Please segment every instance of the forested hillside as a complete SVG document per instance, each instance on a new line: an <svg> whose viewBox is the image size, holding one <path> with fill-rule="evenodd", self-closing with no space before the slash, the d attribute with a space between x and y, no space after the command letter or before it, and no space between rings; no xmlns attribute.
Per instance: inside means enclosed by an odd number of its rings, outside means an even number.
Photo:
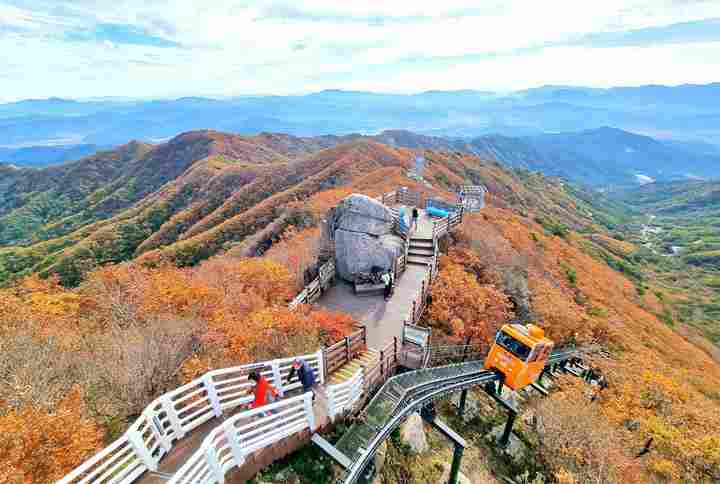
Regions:
<svg viewBox="0 0 720 484"><path fill-rule="evenodd" d="M210 369L302 353L339 340L352 329L353 318L314 307L286 308L318 261L320 221L337 202L354 191L375 196L406 185L451 200L461 184L485 184L489 191L487 209L472 215L440 245L445 253L424 320L438 343L490 342L500 324L510 320L533 321L546 329L557 345L599 345L608 357L590 361L610 380L608 389L591 399L590 388L560 380L548 401L531 402L536 426L529 413L516 425L532 453L525 468L549 482L714 482L720 476L720 353L707 337L679 319L674 302L696 298L696 291L656 281L650 262L636 259L640 246L622 238L623 228L635 219L621 204L537 173L509 170L466 153L426 150L425 185L408 176L418 152L365 138L296 138L280 135L241 137L214 132L191 132L157 146L136 143L65 166L36 171L11 170L2 185L3 228L13 223L15 232L6 231L0 261L4 286L0 294L0 478L13 482L51 483L120 435L150 400ZM438 471L430 458L387 466L390 479L422 483ZM477 453L490 453L482 437L495 422L475 419L457 426ZM329 482L331 473L315 473L297 477L303 483ZM650 437L655 442L649 455L634 458ZM483 476L497 468L486 463Z"/></svg>
<svg viewBox="0 0 720 484"><path fill-rule="evenodd" d="M677 296L670 296L675 317L678 321L698 328L714 341L720 343L720 259L720 185L713 181L688 181L682 182L648 184L638 189L617 192L610 195L635 213L631 222L619 228L627 240L635 243L639 250L632 256L636 263L650 273L655 281ZM693 297L686 297L685 293L690 293Z"/></svg>
<svg viewBox="0 0 720 484"><path fill-rule="evenodd" d="M325 208L352 186L372 188L366 177L381 170L391 179L397 179L414 165L415 152L405 148L387 146L367 137L334 137L304 138L266 134L255 137L243 137L215 132L194 132L181 135L164 145L131 144L65 165L39 170L6 169L9 175L0 184L0 282L31 273L58 274L64 284L78 284L82 273L98 265L120 262L138 257L147 265L170 261L182 266L193 265L224 250L252 253L247 237L273 238L287 225L314 224L321 210L309 210L304 202L324 190L343 188L336 197L320 205ZM563 194L562 184L537 174L518 175L467 154L428 151L428 177L447 190L466 181L487 184L492 195L515 207L542 207L570 226L589 225L592 219L589 211L579 212Z"/></svg>

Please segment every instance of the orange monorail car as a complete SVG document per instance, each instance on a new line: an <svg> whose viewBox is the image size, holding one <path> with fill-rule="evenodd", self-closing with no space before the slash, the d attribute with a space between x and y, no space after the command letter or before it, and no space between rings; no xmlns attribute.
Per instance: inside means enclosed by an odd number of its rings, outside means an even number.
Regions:
<svg viewBox="0 0 720 484"><path fill-rule="evenodd" d="M503 325L497 334L493 345L485 361L485 369L497 371L504 376L503 380L504 384L516 391L536 381L540 375L555 344L544 336L544 330L533 324L524 325L518 324Z"/></svg>

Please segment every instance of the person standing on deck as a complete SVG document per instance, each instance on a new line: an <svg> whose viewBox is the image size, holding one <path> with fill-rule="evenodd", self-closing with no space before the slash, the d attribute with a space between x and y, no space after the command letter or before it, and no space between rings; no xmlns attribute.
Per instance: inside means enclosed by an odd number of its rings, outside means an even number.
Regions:
<svg viewBox="0 0 720 484"><path fill-rule="evenodd" d="M412 221L411 230L416 230L417 228L418 221L419 217L419 212L417 208L418 207L414 207L412 213Z"/></svg>
<svg viewBox="0 0 720 484"><path fill-rule="evenodd" d="M314 388L316 384L315 374L309 364L304 360L298 358L293 361L291 370L288 376L288 385L295 375L297 373L299 381L300 381L303 387L303 394L309 391L313 391L313 400L315 400L315 395Z"/></svg>
<svg viewBox="0 0 720 484"><path fill-rule="evenodd" d="M382 280L385 285L384 290L384 296L386 301L389 300L392 295L393 289L394 280L393 273L390 271L384 273L381 277Z"/></svg>

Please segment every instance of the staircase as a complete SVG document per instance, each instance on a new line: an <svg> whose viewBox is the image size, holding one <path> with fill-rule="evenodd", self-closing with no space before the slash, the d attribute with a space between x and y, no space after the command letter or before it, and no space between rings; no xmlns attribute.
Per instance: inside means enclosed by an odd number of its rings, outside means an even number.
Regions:
<svg viewBox="0 0 720 484"><path fill-rule="evenodd" d="M351 378L357 371L360 367L374 367L379 361L380 357L378 351L373 349L367 349L361 353L352 360L341 367L330 376L329 380L329 384L333 385L341 383Z"/></svg>
<svg viewBox="0 0 720 484"><path fill-rule="evenodd" d="M408 252L407 263L415 265L430 266L432 263L432 259L434 254L433 249L433 240L431 236L430 238L411 236Z"/></svg>

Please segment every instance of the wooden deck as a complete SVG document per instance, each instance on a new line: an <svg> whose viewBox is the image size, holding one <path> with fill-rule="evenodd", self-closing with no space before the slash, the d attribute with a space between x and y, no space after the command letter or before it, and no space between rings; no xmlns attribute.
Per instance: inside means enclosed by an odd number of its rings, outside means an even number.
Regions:
<svg viewBox="0 0 720 484"><path fill-rule="evenodd" d="M390 301L385 301L382 294L362 295L355 295L351 284L340 280L322 295L317 304L329 310L348 313L366 326L368 347L378 350L382 348L395 337L402 338L403 322L410 316L412 309L412 302L417 296L427 275L428 267L409 264L404 272L396 282L395 291ZM433 221L422 210L417 229L413 231L412 237L432 239Z"/></svg>
<svg viewBox="0 0 720 484"><path fill-rule="evenodd" d="M323 294L317 304L328 309L346 312L352 315L366 326L368 347L372 349L381 349L396 336L401 342L403 323L412 312L412 301L416 298L427 275L428 267L417 265L408 265L405 271L397 281L394 294L389 301L385 301L383 295L355 295L351 284L339 281ZM170 453L162 459L157 472L146 472L136 482L143 484L158 484L167 482L200 446L211 431L239 410L227 411L222 418L212 419L175 443ZM310 431L293 436L286 441L252 454L242 468L233 470L226 477L227 483L244 482L264 467L310 442ZM324 429L329 425L327 395L322 387L317 394L314 410L319 429ZM413 232L413 237L432 239L433 221L422 211L417 228Z"/></svg>

